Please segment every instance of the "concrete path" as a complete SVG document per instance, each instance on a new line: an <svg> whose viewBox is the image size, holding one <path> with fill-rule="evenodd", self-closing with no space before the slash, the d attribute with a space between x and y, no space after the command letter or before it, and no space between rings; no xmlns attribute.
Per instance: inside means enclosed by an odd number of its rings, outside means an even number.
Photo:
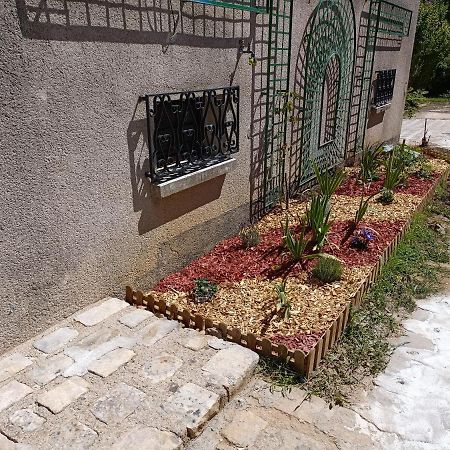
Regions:
<svg viewBox="0 0 450 450"><path fill-rule="evenodd" d="M178 322L158 318L148 311L132 307L122 300L109 298L73 316L37 337L14 349L0 359L0 450L49 449L124 449L171 450L184 448L187 441L199 433L202 426L223 407L248 379L257 365L258 356L252 351L182 327Z"/></svg>
<svg viewBox="0 0 450 450"><path fill-rule="evenodd" d="M403 120L400 139L405 139L407 144L414 145L420 145L423 137L425 119L427 119L427 129L428 131L427 138L430 137L429 146L444 148L450 148L450 104L444 105L432 105L419 111L413 118Z"/></svg>
<svg viewBox="0 0 450 450"><path fill-rule="evenodd" d="M352 408L336 407L331 408L317 396L305 401L305 392L300 389L294 389L284 396L277 392L273 392L265 382L255 379L219 414L209 422L204 432L188 446L188 450L234 450L241 449L264 450L272 449L287 450L319 450L338 449L361 450L439 450L450 449L450 295L432 297L419 303L419 307L410 319L404 322L405 335L394 342L397 347L385 372L376 378L372 390L361 393L361 398Z"/></svg>

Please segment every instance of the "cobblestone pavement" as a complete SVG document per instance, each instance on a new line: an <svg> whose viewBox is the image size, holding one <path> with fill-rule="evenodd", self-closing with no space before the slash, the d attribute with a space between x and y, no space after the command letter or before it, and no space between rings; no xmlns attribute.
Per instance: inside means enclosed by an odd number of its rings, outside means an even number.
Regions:
<svg viewBox="0 0 450 450"><path fill-rule="evenodd" d="M198 433L203 424L222 408L251 375L258 362L258 356L249 350L182 327L179 323L158 318L148 311L132 307L122 300L108 298L73 316L37 337L17 347L0 359L0 450L18 449L126 449L170 450L184 448L184 444Z"/></svg>
<svg viewBox="0 0 450 450"><path fill-rule="evenodd" d="M254 379L214 418L208 423L202 434L188 445L188 450L233 450L240 449L263 450L321 450L336 449L367 450L445 450L450 448L450 296L436 296L419 302L419 308L410 319L404 322L405 335L393 342L397 347L385 372L375 379L373 389L361 393L358 400L350 407L332 407L319 398L305 399L305 392L297 388L283 396L279 391L273 391L267 383Z"/></svg>
<svg viewBox="0 0 450 450"><path fill-rule="evenodd" d="M425 119L427 119L427 128L428 132L427 137L431 138L428 145L437 147L450 149L450 105L436 105L436 107L426 108L420 111L412 118L403 120L400 139L405 139L407 144L414 145L420 145L423 137Z"/></svg>

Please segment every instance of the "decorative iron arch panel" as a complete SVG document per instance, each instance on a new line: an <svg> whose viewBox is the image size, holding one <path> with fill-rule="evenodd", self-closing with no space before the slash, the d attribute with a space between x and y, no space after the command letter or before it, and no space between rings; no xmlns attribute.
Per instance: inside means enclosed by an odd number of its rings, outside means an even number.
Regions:
<svg viewBox="0 0 450 450"><path fill-rule="evenodd" d="M305 55L301 78L303 82L302 91L300 95L301 138L297 144L301 147L294 150L302 156L296 160L301 165L295 171L297 180L293 180L298 187L311 181L314 177L313 162L323 169L334 167L344 161L347 138L353 75L355 48L355 20L353 6L351 0L321 0L315 9L309 23ZM321 131L324 126L334 130L329 139L321 143ZM326 82L327 73L334 69L329 64L335 64L337 79ZM327 99L333 98L333 101L324 101L325 94ZM326 86L333 91L324 92Z"/></svg>

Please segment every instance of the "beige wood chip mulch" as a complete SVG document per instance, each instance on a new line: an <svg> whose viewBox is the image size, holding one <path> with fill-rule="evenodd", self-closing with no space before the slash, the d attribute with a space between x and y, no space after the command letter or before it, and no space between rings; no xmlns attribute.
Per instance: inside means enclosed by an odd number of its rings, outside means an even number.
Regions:
<svg viewBox="0 0 450 450"><path fill-rule="evenodd" d="M409 194L396 193L393 203L387 205L383 205L376 201L376 197L371 198L369 202L369 208L363 220L368 221L375 220L379 221L386 220L405 220L411 216L422 199L422 197ZM281 223L287 215L291 224L297 224L299 220L306 212L307 202L294 199L289 202L289 211L284 207L278 207L262 219L258 224L261 233L269 232L272 229L281 227ZM333 195L330 220L335 221L340 221L351 220L354 216L359 207L360 201L360 197L341 195Z"/></svg>
<svg viewBox="0 0 450 450"><path fill-rule="evenodd" d="M288 278L286 291L291 304L291 315L289 319L285 320L278 316L273 314L278 300L274 288L281 280L246 279L236 283L223 283L211 302L203 304L197 304L193 302L187 293L170 291L165 293L150 291L156 300L163 299L169 304L175 303L179 309L187 309L193 314L199 314L206 318L210 318L216 323L224 322L230 327L238 327L244 334L249 332L259 335L265 329L264 335L269 336L279 333L288 336L303 333L321 332L327 329L339 315L347 304L351 295L355 293L370 271L370 266L351 268L344 268L343 279L337 282L329 284L319 284L307 279L306 273L302 273L296 278Z"/></svg>

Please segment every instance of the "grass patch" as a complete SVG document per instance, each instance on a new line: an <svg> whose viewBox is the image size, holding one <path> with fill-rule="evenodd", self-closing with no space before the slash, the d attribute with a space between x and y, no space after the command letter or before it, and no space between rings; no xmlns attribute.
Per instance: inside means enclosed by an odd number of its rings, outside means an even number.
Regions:
<svg viewBox="0 0 450 450"><path fill-rule="evenodd" d="M404 317L415 309L415 299L424 297L439 290L440 286L439 276L443 270L432 263L446 263L449 259L448 252L449 248L448 237L437 232L428 224L439 219L435 217L436 212L445 217L450 217L449 195L447 189L441 189L431 205L421 214L416 215L409 230L398 247L396 252L385 265L378 280L366 295L361 309L351 311L349 322L339 344L327 354L312 377L302 386L311 394L317 395L332 403L341 405L346 403L355 386L363 381L367 376L376 375L385 369L393 349L388 340L390 336L400 331L400 323ZM286 366L278 362L262 359L260 366L260 374L275 386L285 389L305 381Z"/></svg>

